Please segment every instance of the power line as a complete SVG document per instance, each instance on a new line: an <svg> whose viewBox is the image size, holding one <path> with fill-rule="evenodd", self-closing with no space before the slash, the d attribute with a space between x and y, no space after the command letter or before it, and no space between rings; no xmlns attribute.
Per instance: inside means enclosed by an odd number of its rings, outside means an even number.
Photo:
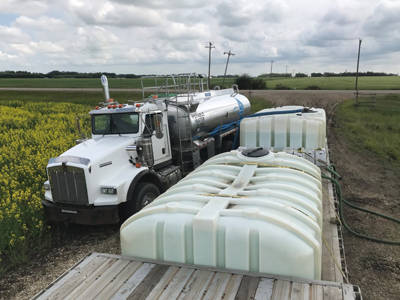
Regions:
<svg viewBox="0 0 400 300"><path fill-rule="evenodd" d="M358 51L357 62L356 79L355 83L356 95L356 104L358 104L358 98L359 94L358 89L358 78L359 68L360 52L362 40L363 39L359 38L359 44Z"/></svg>
<svg viewBox="0 0 400 300"><path fill-rule="evenodd" d="M224 74L222 86L224 86L225 79L227 71L227 69L229 61L230 56L234 56L235 54L230 51L232 50L227 51L229 52L224 52L224 55L228 55L227 58L227 60Z"/></svg>

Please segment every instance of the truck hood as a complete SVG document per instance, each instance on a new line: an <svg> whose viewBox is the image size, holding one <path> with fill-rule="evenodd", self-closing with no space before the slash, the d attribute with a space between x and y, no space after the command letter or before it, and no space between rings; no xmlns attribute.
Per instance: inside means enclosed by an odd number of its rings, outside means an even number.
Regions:
<svg viewBox="0 0 400 300"><path fill-rule="evenodd" d="M115 158L117 157L120 158L123 153L126 153L125 148L126 146L134 144L135 138L131 137L123 136L105 136L94 139L90 139L83 142L73 147L60 155L63 156L74 156L78 157L87 158L93 163L97 162L101 163L104 160Z"/></svg>

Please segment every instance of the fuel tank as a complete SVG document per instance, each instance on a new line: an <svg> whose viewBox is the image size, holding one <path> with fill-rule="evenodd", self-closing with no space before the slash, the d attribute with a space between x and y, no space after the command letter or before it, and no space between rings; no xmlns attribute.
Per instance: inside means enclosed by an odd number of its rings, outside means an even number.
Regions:
<svg viewBox="0 0 400 300"><path fill-rule="evenodd" d="M168 118L171 136L172 140L177 140L180 136L181 139L190 138L190 134L195 138L200 138L207 135L207 133L219 126L238 120L242 117L250 113L250 102L245 96L235 92L233 89L227 89L223 90L211 91L189 95L179 95L169 100L168 105Z"/></svg>

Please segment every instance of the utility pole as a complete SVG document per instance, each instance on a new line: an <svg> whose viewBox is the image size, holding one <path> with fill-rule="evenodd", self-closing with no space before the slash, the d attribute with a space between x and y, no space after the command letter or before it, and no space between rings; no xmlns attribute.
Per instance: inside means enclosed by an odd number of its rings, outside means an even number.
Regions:
<svg viewBox="0 0 400 300"><path fill-rule="evenodd" d="M285 73L287 76L288 72L288 65L286 63L286 71Z"/></svg>
<svg viewBox="0 0 400 300"><path fill-rule="evenodd" d="M359 95L358 88L358 82L359 66L360 52L362 40L363 39L359 38L359 42L358 53L357 62L356 79L355 85L356 93L356 105L358 105L358 99Z"/></svg>
<svg viewBox="0 0 400 300"><path fill-rule="evenodd" d="M274 61L272 60L271 59L270 66L270 76L272 76L272 70Z"/></svg>
<svg viewBox="0 0 400 300"><path fill-rule="evenodd" d="M210 75L211 59L211 52L212 48L216 48L215 47L211 41L210 43L209 41L208 46L204 47L209 49L209 60L208 75L208 87L210 90Z"/></svg>
<svg viewBox="0 0 400 300"><path fill-rule="evenodd" d="M225 69L223 81L222 85L224 88L225 76L226 78L227 69L230 57L230 56L234 56L235 54L230 51L232 50L227 51L229 52L224 52L224 55L228 55L227 58L226 66Z"/></svg>

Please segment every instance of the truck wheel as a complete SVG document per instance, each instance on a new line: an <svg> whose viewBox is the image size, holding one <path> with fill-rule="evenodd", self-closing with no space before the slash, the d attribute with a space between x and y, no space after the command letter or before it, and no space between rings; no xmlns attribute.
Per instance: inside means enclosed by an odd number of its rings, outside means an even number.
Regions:
<svg viewBox="0 0 400 300"><path fill-rule="evenodd" d="M160 194L160 190L155 184L147 182L139 182L134 190L131 186L128 194L128 198L126 202L120 204L120 219L121 223L123 222L138 211L142 209L146 205L151 202Z"/></svg>
<svg viewBox="0 0 400 300"><path fill-rule="evenodd" d="M160 195L160 191L158 187L154 184L152 183L145 182L143 183L139 183L135 191L136 196L135 197L135 205L136 211L140 210L148 204L152 202L154 199Z"/></svg>

